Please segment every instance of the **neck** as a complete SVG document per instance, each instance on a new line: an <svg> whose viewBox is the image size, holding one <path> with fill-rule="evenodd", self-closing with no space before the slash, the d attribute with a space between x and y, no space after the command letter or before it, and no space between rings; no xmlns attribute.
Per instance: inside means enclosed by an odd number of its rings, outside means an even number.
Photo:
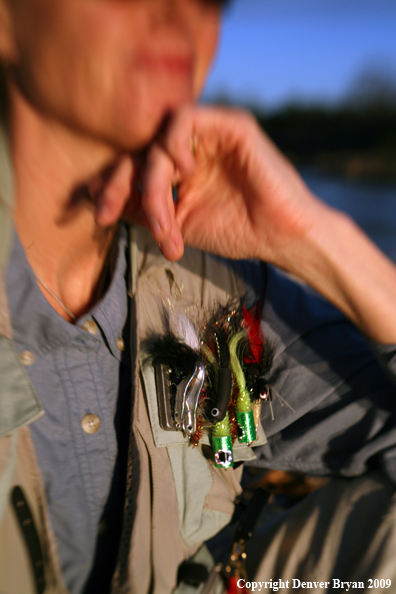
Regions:
<svg viewBox="0 0 396 594"><path fill-rule="evenodd" d="M116 157L115 151L110 147L83 137L36 111L16 89L11 89L11 142L15 175L15 199L14 218L17 231L33 271L38 274L65 305L78 317L87 311L98 298L98 287L115 232L115 228L103 229L95 223L95 206L84 189L90 178ZM59 314L70 322L70 317L44 287L40 286L42 292Z"/></svg>

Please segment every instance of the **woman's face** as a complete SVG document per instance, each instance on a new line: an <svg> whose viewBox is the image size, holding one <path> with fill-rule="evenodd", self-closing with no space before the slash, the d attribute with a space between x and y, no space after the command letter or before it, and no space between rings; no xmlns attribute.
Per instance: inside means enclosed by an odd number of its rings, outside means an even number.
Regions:
<svg viewBox="0 0 396 594"><path fill-rule="evenodd" d="M8 6L11 16L12 61L15 80L26 96L43 114L61 121L70 127L121 148L132 150L140 148L149 142L167 115L183 103L192 101L199 93L216 46L222 1L211 0L0 0Z"/></svg>

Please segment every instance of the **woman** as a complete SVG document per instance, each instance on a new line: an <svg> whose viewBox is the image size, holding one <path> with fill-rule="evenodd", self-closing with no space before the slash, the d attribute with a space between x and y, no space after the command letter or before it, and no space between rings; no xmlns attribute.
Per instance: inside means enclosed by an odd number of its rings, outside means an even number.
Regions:
<svg viewBox="0 0 396 594"><path fill-rule="evenodd" d="M261 264L234 264L188 249L180 264L167 263L181 258L185 244L232 259L253 258L276 265L301 278L328 298L371 340L388 345L396 343L395 268L345 216L328 208L310 193L294 170L246 113L194 108L216 45L222 2L205 0L0 0L0 56L4 67L8 101L6 125L14 178L12 218L16 234L8 235L9 209L2 207L2 252L6 289L2 291L1 494L0 590L6 592L171 592L177 585L178 566L188 558L204 564L202 543L230 520L243 467L223 473L197 449L188 448L182 434L163 432L157 420L155 383L138 344L150 332L164 332L157 299L172 303L175 318L186 305L207 311L230 296L252 291L267 298L264 314L266 333L279 339L273 377L297 412L277 415L274 424L264 424L273 452L256 447L261 466L303 469L303 465L320 474L358 476L370 467L383 467L391 479L394 442L391 409L394 388L375 366L364 343L338 312ZM282 559L278 533L259 547L275 547L260 571L268 577L327 578L338 565L340 541L324 566L319 555L316 565ZM373 519L388 505L394 489L386 474L352 486L359 493L381 492L382 499L371 498ZM1 200L11 202L10 166L2 147ZM329 513L321 537L344 524ZM154 240L144 231L117 225L119 218L148 227ZM312 541L309 536L293 550L308 559ZM391 374L394 347L376 346L378 353L385 352ZM376 537L383 546L382 563L388 558L382 524ZM239 460L252 459L251 449L242 446ZM370 401L368 418L362 414L364 397ZM343 483L335 502L340 503L347 489ZM172 201L172 185L178 185L178 201ZM319 431L323 438L319 448L314 437ZM369 550L362 538L362 555ZM345 381L352 368L356 377Z"/></svg>

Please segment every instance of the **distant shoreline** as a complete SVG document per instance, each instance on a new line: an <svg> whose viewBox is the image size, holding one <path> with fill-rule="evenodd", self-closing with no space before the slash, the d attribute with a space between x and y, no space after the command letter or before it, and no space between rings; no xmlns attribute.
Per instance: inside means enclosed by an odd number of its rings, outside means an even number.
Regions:
<svg viewBox="0 0 396 594"><path fill-rule="evenodd" d="M307 166L312 167L320 173L330 175L340 175L351 180L367 180L396 182L396 155L390 154L381 155L374 152L357 152L350 153L319 153L309 158L300 159L299 155L287 154L296 167L302 167Z"/></svg>
<svg viewBox="0 0 396 594"><path fill-rule="evenodd" d="M324 174L340 175L352 180L396 181L396 96L394 101L384 100L377 96L373 101L364 103L355 101L336 107L289 105L275 112L265 113L258 108L246 106L256 117L259 123L276 144L291 160L298 167L309 166ZM221 105L230 105L225 99L214 103Z"/></svg>
<svg viewBox="0 0 396 594"><path fill-rule="evenodd" d="M295 106L290 107L271 115L256 113L257 120L282 151L286 153L296 166L312 166L323 173L341 175L350 179L396 180L396 106L368 105L364 110L347 107L330 110L316 107L312 108Z"/></svg>

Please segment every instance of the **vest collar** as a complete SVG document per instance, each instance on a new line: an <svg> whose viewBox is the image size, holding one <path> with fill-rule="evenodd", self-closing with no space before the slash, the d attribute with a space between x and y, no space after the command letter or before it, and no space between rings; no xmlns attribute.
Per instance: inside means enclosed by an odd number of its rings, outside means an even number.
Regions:
<svg viewBox="0 0 396 594"><path fill-rule="evenodd" d="M0 122L0 437L5 435L22 426L35 420L45 412L23 366L20 361L12 343L10 319L2 272L5 267L12 233L12 201L13 191L11 162L7 137L4 124Z"/></svg>

